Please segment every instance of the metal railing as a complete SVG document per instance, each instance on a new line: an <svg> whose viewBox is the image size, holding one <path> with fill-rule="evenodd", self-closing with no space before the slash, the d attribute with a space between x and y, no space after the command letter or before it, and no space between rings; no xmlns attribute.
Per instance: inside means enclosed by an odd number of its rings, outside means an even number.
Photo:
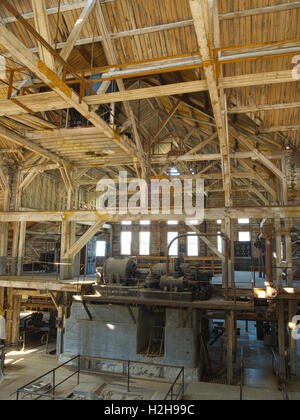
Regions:
<svg viewBox="0 0 300 420"><path fill-rule="evenodd" d="M185 385L185 368L183 367L180 371L178 375L172 384L165 397L164 400L165 401L170 399L172 401L180 401L184 399ZM179 387L177 391L175 391L175 387ZM179 386L179 382L181 377L181 383Z"/></svg>
<svg viewBox="0 0 300 420"><path fill-rule="evenodd" d="M240 368L241 372L240 377L240 401L243 401L243 396L244 378L244 367L245 369L244 362L244 349L242 346L241 351L241 357Z"/></svg>
<svg viewBox="0 0 300 420"><path fill-rule="evenodd" d="M289 401L289 398L287 393L286 386L281 376L280 369L280 364L279 359L276 354L274 348L271 348L272 362L272 369L274 374L275 374L278 386L278 389L281 390L282 394L282 397L284 401Z"/></svg>
<svg viewBox="0 0 300 420"><path fill-rule="evenodd" d="M61 280L60 279L60 269L66 267L74 269L73 278L75 280L84 278L84 281L89 276L85 274L86 272L86 264L66 263L54 262L33 260L29 260L17 258L5 258L5 261L1 261L2 269L2 274L0 274L0 278L3 277L8 277L8 278L17 276L18 270L21 271L23 276L33 279L42 275L40 274L47 274L51 276L55 276L57 281ZM77 270L79 274L74 274ZM52 270L48 269L52 266Z"/></svg>
<svg viewBox="0 0 300 420"><path fill-rule="evenodd" d="M53 400L70 400L73 398L58 396L56 393L57 388L61 385L65 383L73 377L77 375L77 386L80 382L80 368L81 356L77 356L71 359L48 372L35 379L24 386L16 390L16 400L18 400L23 396L29 395L31 398L36 397L35 400L39 400L43 397ZM77 360L77 370L66 378L58 383L56 383L57 379L57 370ZM38 389L36 390L33 389L36 383L50 376L51 376L52 380L52 384L50 388L45 392L39 392Z"/></svg>
<svg viewBox="0 0 300 420"><path fill-rule="evenodd" d="M77 385L80 385L80 376L82 372L88 372L89 370L82 368L82 362L85 361L95 360L105 362L119 362L123 364L123 373L117 374L126 378L126 389L129 394L131 391L131 380L133 377L131 374L131 365L133 364L137 365L154 366L159 367L159 377L164 377L163 372L164 368L170 368L178 370L178 366L170 365L158 365L153 363L137 361L139 362L126 361L118 359L98 358L78 355L48 372L44 374L16 390L16 399L20 400L22 395L26 396L27 395L31 396L31 399L38 400L42 398L42 397L53 400L72 400L72 393L67 396L60 396L56 394L56 389L61 385L65 383L73 377L77 375ZM183 367L169 389L164 399L165 401L170 397L172 401L182 400L184 396L185 384L185 379L184 375L185 369ZM56 384L58 370L70 364L70 367L73 367L73 363L76 362L76 371L63 380ZM48 378L51 377L51 385L46 392L41 392L37 389L29 388L46 378ZM112 374L112 372L105 370L99 370L104 373ZM179 383L181 377L181 383Z"/></svg>

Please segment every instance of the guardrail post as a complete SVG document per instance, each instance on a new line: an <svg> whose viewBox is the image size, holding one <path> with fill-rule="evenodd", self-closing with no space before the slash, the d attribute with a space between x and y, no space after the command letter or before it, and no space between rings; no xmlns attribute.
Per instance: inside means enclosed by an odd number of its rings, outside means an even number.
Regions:
<svg viewBox="0 0 300 420"><path fill-rule="evenodd" d="M128 375L128 379L127 388L128 394L130 391L130 361L128 361L128 373L127 371Z"/></svg>
<svg viewBox="0 0 300 420"><path fill-rule="evenodd" d="M81 384L80 383L80 376L81 362L81 358L79 354L78 359L78 372L77 385Z"/></svg>
<svg viewBox="0 0 300 420"><path fill-rule="evenodd" d="M53 376L52 380L53 384L51 385L53 385L52 394L52 399L55 400L55 370L53 370Z"/></svg>

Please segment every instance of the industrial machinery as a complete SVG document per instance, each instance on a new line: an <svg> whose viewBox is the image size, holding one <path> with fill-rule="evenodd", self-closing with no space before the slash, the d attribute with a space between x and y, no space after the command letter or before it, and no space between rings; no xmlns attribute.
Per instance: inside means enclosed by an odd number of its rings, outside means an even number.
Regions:
<svg viewBox="0 0 300 420"><path fill-rule="evenodd" d="M166 263L160 263L151 267L146 278L137 268L136 262L129 258L108 258L104 263L102 275L102 283L108 286L112 285L127 286L138 286L146 291L159 291L163 293L154 295L159 299L167 298L170 292L180 294L181 299L187 298L191 300L209 300L212 296L212 291L211 280L214 274L209 271L204 271L199 267L195 267L188 264L181 264L180 259L175 259L168 268ZM120 293L124 294L124 290L120 289Z"/></svg>
<svg viewBox="0 0 300 420"><path fill-rule="evenodd" d="M105 284L119 284L125 286L136 285L136 274L137 266L135 261L131 259L127 258L109 258L104 262L103 269L103 278Z"/></svg>

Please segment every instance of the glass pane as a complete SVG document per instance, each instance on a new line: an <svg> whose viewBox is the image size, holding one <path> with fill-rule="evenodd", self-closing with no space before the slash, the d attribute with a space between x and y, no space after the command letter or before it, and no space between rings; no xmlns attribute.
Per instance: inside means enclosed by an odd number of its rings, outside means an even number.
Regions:
<svg viewBox="0 0 300 420"><path fill-rule="evenodd" d="M198 247L199 243L199 240L197 236L189 236L191 237L187 237L188 252L188 256L191 257L196 257L199 255L199 251ZM192 232L189 233L192 234Z"/></svg>
<svg viewBox="0 0 300 420"><path fill-rule="evenodd" d="M140 232L140 245L139 243L140 249L140 255L144 255L146 256L150 255L150 232Z"/></svg>
<svg viewBox="0 0 300 420"><path fill-rule="evenodd" d="M250 242L251 240L250 232L239 232L239 242Z"/></svg>
<svg viewBox="0 0 300 420"><path fill-rule="evenodd" d="M106 255L106 241L97 241L96 252L96 256L99 257L105 257Z"/></svg>
<svg viewBox="0 0 300 420"><path fill-rule="evenodd" d="M122 232L121 235L121 254L124 255L129 255L131 254L131 250L132 234L131 232Z"/></svg>
<svg viewBox="0 0 300 420"><path fill-rule="evenodd" d="M170 249L169 254L171 256L178 256L178 240L176 240L172 245ZM168 243L169 245L171 241L178 236L178 232L168 232Z"/></svg>

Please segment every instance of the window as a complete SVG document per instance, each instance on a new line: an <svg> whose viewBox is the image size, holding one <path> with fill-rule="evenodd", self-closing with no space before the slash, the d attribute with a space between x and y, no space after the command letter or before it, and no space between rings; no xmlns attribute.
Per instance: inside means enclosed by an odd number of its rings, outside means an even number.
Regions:
<svg viewBox="0 0 300 420"><path fill-rule="evenodd" d="M97 241L96 248L96 256L99 257L106 257L106 241Z"/></svg>
<svg viewBox="0 0 300 420"><path fill-rule="evenodd" d="M132 221L122 221L121 225L122 224L124 226L131 226L132 225Z"/></svg>
<svg viewBox="0 0 300 420"><path fill-rule="evenodd" d="M223 240L221 236L222 235L218 235L217 242L218 251L221 253L223 252Z"/></svg>
<svg viewBox="0 0 300 420"><path fill-rule="evenodd" d="M199 221L197 220L187 220L187 224L190 225L194 226L199 225Z"/></svg>
<svg viewBox="0 0 300 420"><path fill-rule="evenodd" d="M250 232L239 232L239 242L250 242L251 240Z"/></svg>
<svg viewBox="0 0 300 420"><path fill-rule="evenodd" d="M150 232L140 232L139 239L139 246L140 252L139 250L140 255L149 256L150 254Z"/></svg>
<svg viewBox="0 0 300 420"><path fill-rule="evenodd" d="M238 219L238 223L241 224L249 224L250 223L250 219Z"/></svg>
<svg viewBox="0 0 300 420"><path fill-rule="evenodd" d="M143 226L148 226L152 223L149 221L140 221L140 225Z"/></svg>
<svg viewBox="0 0 300 420"><path fill-rule="evenodd" d="M199 256L199 241L198 236L191 236L187 237L187 248L188 248L187 252L189 257L195 257ZM189 232L189 234L193 234L193 232Z"/></svg>
<svg viewBox="0 0 300 420"><path fill-rule="evenodd" d="M170 249L169 254L171 256L177 257L178 255L178 240L176 240L172 245ZM168 243L169 245L171 241L178 236L178 232L168 232Z"/></svg>
<svg viewBox="0 0 300 420"><path fill-rule="evenodd" d="M172 169L171 167L169 171L170 175L171 176L180 176L181 174L177 168L176 167L172 167Z"/></svg>
<svg viewBox="0 0 300 420"><path fill-rule="evenodd" d="M130 255L131 253L132 234L131 232L121 232L121 255Z"/></svg>
<svg viewBox="0 0 300 420"><path fill-rule="evenodd" d="M174 225L172 226L177 225L178 225L178 221L168 221L168 225L172 225L170 226Z"/></svg>

